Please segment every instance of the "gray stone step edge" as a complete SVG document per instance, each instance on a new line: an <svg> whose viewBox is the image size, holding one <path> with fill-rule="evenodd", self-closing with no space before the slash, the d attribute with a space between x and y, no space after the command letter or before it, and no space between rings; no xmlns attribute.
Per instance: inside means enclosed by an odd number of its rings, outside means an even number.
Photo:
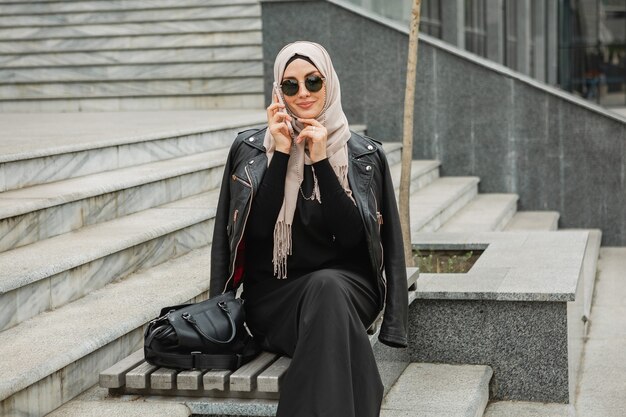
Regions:
<svg viewBox="0 0 626 417"><path fill-rule="evenodd" d="M91 97L54 99L50 98L24 100L16 98L4 100L0 99L0 112L11 113L71 112L109 112L126 111L201 110L232 109L255 110L264 106L265 102L263 94L259 93L234 95L230 94L220 95L197 95L125 97Z"/></svg>
<svg viewBox="0 0 626 417"><path fill-rule="evenodd" d="M99 11L95 12L91 11L84 12L80 11L63 11L46 14L3 14L0 4L0 28L38 27L42 28L71 25L76 26L81 25L102 24L137 23L160 21L182 21L204 19L220 19L229 18L233 15L240 17L261 17L259 3L228 5L221 5L218 9L234 9L228 11L232 15L225 15L223 10L214 12L215 8L211 5L201 6L184 6L153 9L149 8L143 9L134 9Z"/></svg>
<svg viewBox="0 0 626 417"><path fill-rule="evenodd" d="M466 212L466 210L471 210L476 211L477 207L481 209L487 204L491 207L484 208L486 211L495 206L492 205L496 204L497 211L495 216L489 216L488 222L481 224L481 231L499 231L507 224L517 211L517 202L520 197L516 194L487 193L483 194L477 194L476 197L443 224L439 231L444 232L469 232L477 230L475 223L467 224L467 217L473 218L476 214ZM492 196L502 200L496 201L489 201ZM448 230L453 227L453 230Z"/></svg>
<svg viewBox="0 0 626 417"><path fill-rule="evenodd" d="M168 22L155 22L107 24L73 25L49 27L42 31L37 31L27 27L0 29L0 41L21 40L65 39L72 39L90 37L132 36L153 34L157 35L164 34L233 32L239 32L247 30L259 30L261 26L261 19L257 17L231 17L222 19L204 19L183 21L184 25L167 25Z"/></svg>
<svg viewBox="0 0 626 417"><path fill-rule="evenodd" d="M177 86L177 81L201 80L208 85L202 91L199 85L192 86L203 94L241 94L257 87L257 79L263 77L262 58L241 59L236 57L232 59L216 60L192 60L172 62L121 63L52 66L41 64L35 67L0 67L0 91L7 95L17 91L23 93L18 98L29 99L44 98L53 95L60 98L76 92L85 93L81 89L87 84L93 89L89 96L109 96L122 86L156 86L173 88ZM175 92L179 94L186 93L193 96L193 91L178 88ZM211 83L218 81L225 87L220 89ZM154 94L145 93L141 95L166 95L161 90ZM68 91L62 94L58 92L61 87ZM139 95L137 91L131 90L132 94ZM261 88L253 92L264 92ZM128 96L120 93L119 96Z"/></svg>
<svg viewBox="0 0 626 417"><path fill-rule="evenodd" d="M18 55L44 53L56 53L79 52L86 53L104 51L122 51L145 50L171 48L252 45L260 45L262 41L261 31L252 31L230 32L223 33L217 32L205 34L178 34L156 35L135 35L118 37L73 39L68 40L61 38L57 39L0 41L0 55Z"/></svg>
<svg viewBox="0 0 626 417"><path fill-rule="evenodd" d="M194 132L169 133L148 135L141 137L131 137L74 145L51 146L33 151L2 155L7 162L0 162L0 191L9 191L54 182L135 166L209 151L217 147L228 147L238 132L247 128L243 126L212 130L205 129ZM251 117L249 122L254 123Z"/></svg>
<svg viewBox="0 0 626 417"><path fill-rule="evenodd" d="M15 204L8 206L0 206L0 221L9 218L94 197L131 189L139 189L143 186L186 175L218 168L224 165L229 148L218 148L210 151L108 171L101 172L55 182L51 184L41 184L0 193L0 203L5 199L15 200ZM58 190L58 194L48 197L36 197L36 195L50 195L49 190L54 191ZM219 180L213 183L211 188L217 188L221 180L221 175Z"/></svg>
<svg viewBox="0 0 626 417"><path fill-rule="evenodd" d="M30 1L0 0L0 11L15 14L28 14L57 12L90 11L94 12L103 11L146 8L145 3L138 1L110 0L112 1L86 0L77 1L75 0L34 0ZM195 7L207 4L206 0L151 0L150 4L150 8L168 8L176 5L181 6ZM252 0L211 0L210 7L257 3Z"/></svg>
<svg viewBox="0 0 626 417"><path fill-rule="evenodd" d="M114 244L84 250L79 254L64 256L56 262L34 267L31 261L24 265L15 261L17 251L22 254L19 258L24 259L37 259L37 253L42 250L45 254L58 246L58 242L68 238L64 235L60 235L9 251L0 254L0 268L5 276L0 283L0 295L24 286L28 285L108 255L143 243L145 240L213 218L219 190L216 189L207 193L186 198L179 201L132 214L75 231L71 236L72 239L80 239L82 235L90 236L97 235L99 231L114 228L116 224L131 221L136 218L138 222L143 216L150 215L151 211L174 206L184 206L189 201L207 196L206 209L202 214L190 215L184 218L173 218L171 224L163 224L156 230L146 230L134 236L127 235ZM420 171L414 170L413 174L417 180L422 175L428 175L430 170ZM32 252L30 256L23 255ZM396 146L394 153L399 149ZM432 167L433 163L426 166Z"/></svg>
<svg viewBox="0 0 626 417"><path fill-rule="evenodd" d="M602 230L598 229L589 229L589 236L584 256L582 269L581 273L583 274L582 280L584 301L583 306L583 320L585 323L585 335L587 334L589 322L592 315L592 304L597 272L597 264L599 259L602 236ZM567 230L571 229L563 229Z"/></svg>
<svg viewBox="0 0 626 417"><path fill-rule="evenodd" d="M2 289L0 295L0 331L6 331L42 313L61 307L134 272L157 265L198 247L211 243L214 210L205 207L204 197L200 196L187 207L172 207L151 209L143 216L130 215L120 221L100 227L88 236L86 232L78 232L68 239L63 236L48 239L44 244L34 243L19 253L21 248L8 252L9 256L2 256L6 269L2 273Z"/></svg>
<svg viewBox="0 0 626 417"><path fill-rule="evenodd" d="M23 152L18 152L0 155L0 163L46 157L71 153L89 150L99 150L110 147L116 147L124 145L138 144L166 139L174 139L183 138L187 136L226 131L227 138L230 142L225 142L220 146L227 146L232 141L238 132L256 126L260 126L266 123L267 119L264 109L258 109L258 111L247 111L235 120L231 120L227 118L221 123L203 127L195 127L191 129L179 129L142 134L112 137L109 139L101 139L97 141L77 144L57 146L52 145L35 151ZM124 152L125 148L120 150Z"/></svg>
<svg viewBox="0 0 626 417"><path fill-rule="evenodd" d="M4 377L0 382L0 407L4 406L4 400L15 394L35 395L39 384L48 384L47 378L59 378L66 368L76 366L82 372L88 370L78 382L81 386L67 386L65 402L97 383L99 372L111 366L139 348L142 342L143 327L148 321L156 316L162 307L205 298L208 290L209 248L205 247L145 271L134 274L119 283L111 284L57 310L33 319L5 332L0 344L6 358L16 358L20 346L29 344L34 337L51 342L33 353L39 358L30 358L27 364L0 364ZM113 345L116 340L126 337L134 339L122 353L102 352ZM49 328L49 323L61 323L75 335L59 338L57 328ZM89 366L85 366L92 360L91 354L97 355L105 354ZM45 412L51 411L63 403L48 399L55 406ZM409 275L412 280L416 279L417 270L413 268ZM129 313L133 304L137 305L134 314ZM18 367L14 371L6 370L7 366ZM137 297L140 293L143 297L138 304ZM376 333L369 338L375 342ZM49 336L40 333L49 331ZM74 343L79 339L83 343ZM127 306L126 310L118 307Z"/></svg>
<svg viewBox="0 0 626 417"><path fill-rule="evenodd" d="M414 362L410 363L385 398L382 405L381 417L404 417L410 415L421 415L427 412L429 416L464 417L478 417L482 416L489 399L489 384L494 372L490 366L482 365L457 365Z"/></svg>
<svg viewBox="0 0 626 417"><path fill-rule="evenodd" d="M544 231L544 230L553 231L558 229L558 221L560 216L560 212L550 211L518 211L504 227L503 231L527 231L531 230Z"/></svg>
<svg viewBox="0 0 626 417"><path fill-rule="evenodd" d="M468 203L478 194L479 177L444 177L437 179L425 187L411 194L410 200L411 208L411 213L418 210L428 214L424 222L422 218L418 221L411 217L411 225L412 235L421 232L430 232L438 230L443 224ZM450 179L457 181L465 181L449 193L440 192L446 199L440 201L436 207L421 207L420 202L425 200L421 194L427 191L429 192Z"/></svg>
<svg viewBox="0 0 626 417"><path fill-rule="evenodd" d="M0 64L4 69L45 68L56 68L60 67L71 68L89 66L176 64L189 62L196 63L232 62L262 59L262 46L257 44L243 45L194 47L172 47L128 50L128 49L82 52L84 51L54 52L41 52L29 54L0 54Z"/></svg>
<svg viewBox="0 0 626 417"><path fill-rule="evenodd" d="M485 411L484 417L536 417L540 416L545 417L576 417L576 411L573 404L542 403L515 401L496 401L489 404Z"/></svg>

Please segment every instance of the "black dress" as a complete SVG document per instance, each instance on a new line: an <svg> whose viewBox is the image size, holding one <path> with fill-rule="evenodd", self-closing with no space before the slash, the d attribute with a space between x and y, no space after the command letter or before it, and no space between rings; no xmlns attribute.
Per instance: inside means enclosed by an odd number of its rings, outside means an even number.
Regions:
<svg viewBox="0 0 626 417"><path fill-rule="evenodd" d="M276 151L254 199L246 230L244 294L247 324L264 349L293 357L282 384L277 417L379 417L383 387L366 330L376 317L382 306L381 297L370 265L363 226L358 209L345 193L327 159L313 165L319 184L322 204L302 197L312 195L313 177L311 167L305 166L302 191L299 195L292 227L292 255L288 257L287 280L274 277L272 259L274 225L283 202L285 177L289 156Z"/></svg>

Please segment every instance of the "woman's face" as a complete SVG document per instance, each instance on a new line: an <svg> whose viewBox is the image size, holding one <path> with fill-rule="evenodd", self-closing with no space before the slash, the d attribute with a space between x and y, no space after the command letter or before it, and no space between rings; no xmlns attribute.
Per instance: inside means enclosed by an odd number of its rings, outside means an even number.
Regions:
<svg viewBox="0 0 626 417"><path fill-rule="evenodd" d="M300 118L315 118L320 115L324 107L326 90L325 81L320 91L315 92L311 92L306 89L304 81L307 76L314 75L322 76L315 66L303 59L294 59L286 68L283 76L283 80L290 79L296 80L299 84L299 90L294 96L283 95L286 104L291 112Z"/></svg>

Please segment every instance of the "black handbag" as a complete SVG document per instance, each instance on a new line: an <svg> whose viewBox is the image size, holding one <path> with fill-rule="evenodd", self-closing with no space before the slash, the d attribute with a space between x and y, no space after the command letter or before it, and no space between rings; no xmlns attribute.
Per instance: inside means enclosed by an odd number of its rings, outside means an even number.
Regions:
<svg viewBox="0 0 626 417"><path fill-rule="evenodd" d="M144 336L144 350L145 360L152 365L176 369L235 369L254 358L261 351L243 324L245 318L242 300L235 298L234 292L230 291L199 303L174 306L163 308L159 316L148 323Z"/></svg>

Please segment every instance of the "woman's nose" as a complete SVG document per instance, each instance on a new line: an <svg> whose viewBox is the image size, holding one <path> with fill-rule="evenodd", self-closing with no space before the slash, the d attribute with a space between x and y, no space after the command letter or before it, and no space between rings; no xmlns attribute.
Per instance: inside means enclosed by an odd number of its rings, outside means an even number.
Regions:
<svg viewBox="0 0 626 417"><path fill-rule="evenodd" d="M310 93L306 87L304 82L301 82L299 88L298 93L300 97L307 97L311 94Z"/></svg>

